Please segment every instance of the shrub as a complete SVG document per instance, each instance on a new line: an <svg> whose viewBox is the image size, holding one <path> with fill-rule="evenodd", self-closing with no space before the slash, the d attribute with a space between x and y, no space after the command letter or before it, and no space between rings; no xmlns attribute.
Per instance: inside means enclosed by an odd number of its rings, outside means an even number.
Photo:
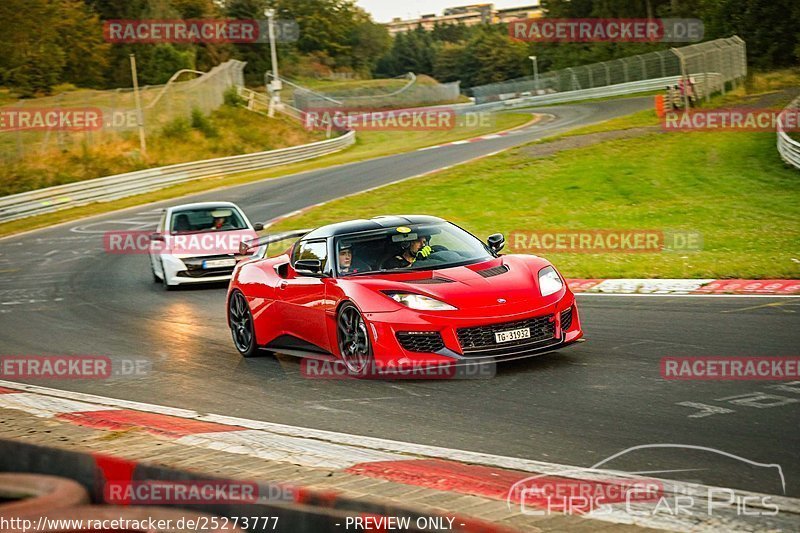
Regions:
<svg viewBox="0 0 800 533"><path fill-rule="evenodd" d="M227 89L224 93L224 104L228 106L235 107L245 105L246 102L245 99L240 96L236 87L232 86Z"/></svg>
<svg viewBox="0 0 800 533"><path fill-rule="evenodd" d="M167 138L174 139L182 139L187 136L192 126L185 117L177 117L166 124L162 129L162 135Z"/></svg>
<svg viewBox="0 0 800 533"><path fill-rule="evenodd" d="M210 118L205 115L199 108L193 108L191 114L191 127L200 131L208 138L218 137L219 133Z"/></svg>

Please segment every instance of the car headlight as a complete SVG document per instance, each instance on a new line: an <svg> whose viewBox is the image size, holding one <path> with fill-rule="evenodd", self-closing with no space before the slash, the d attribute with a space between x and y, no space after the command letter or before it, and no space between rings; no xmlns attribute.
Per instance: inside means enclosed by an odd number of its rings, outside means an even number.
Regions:
<svg viewBox="0 0 800 533"><path fill-rule="evenodd" d="M538 277L539 279L539 285L542 296L547 296L557 292L564 286L559 275L552 266L548 266L539 271Z"/></svg>
<svg viewBox="0 0 800 533"><path fill-rule="evenodd" d="M391 292L386 294L395 301L415 310L433 310L437 311L442 310L455 310L458 308L433 298L414 293Z"/></svg>

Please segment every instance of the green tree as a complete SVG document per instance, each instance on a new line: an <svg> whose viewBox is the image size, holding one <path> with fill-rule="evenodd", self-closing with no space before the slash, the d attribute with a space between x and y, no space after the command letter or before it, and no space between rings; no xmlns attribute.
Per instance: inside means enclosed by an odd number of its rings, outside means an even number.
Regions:
<svg viewBox="0 0 800 533"><path fill-rule="evenodd" d="M61 3L60 20L56 29L59 35L58 42L64 54L65 63L60 80L80 86L89 87L103 86L106 71L110 61L110 53L111 45L104 40L101 20L90 7L80 0L68 0Z"/></svg>
<svg viewBox="0 0 800 533"><path fill-rule="evenodd" d="M501 32L496 28L486 27L467 43L462 60L462 85L471 86L497 82L530 74L524 70L527 64L528 48L526 44L512 40L506 32Z"/></svg>
<svg viewBox="0 0 800 533"><path fill-rule="evenodd" d="M387 51L391 45L391 39L385 26L376 23L364 12L356 14L356 23L351 31L350 44L350 55L352 59L352 68L370 76L375 69L377 62Z"/></svg>
<svg viewBox="0 0 800 533"><path fill-rule="evenodd" d="M462 43L451 43L447 42L439 48L434 61L433 71L433 75L439 82L450 82L460 80L465 67L466 49L466 45Z"/></svg>
<svg viewBox="0 0 800 533"><path fill-rule="evenodd" d="M69 82L85 86L101 83L103 71L108 59L108 47L103 41L98 19L81 0L64 0L57 2L42 0L4 0L0 5L0 83L10 86L27 96L40 92L48 93L56 83Z"/></svg>

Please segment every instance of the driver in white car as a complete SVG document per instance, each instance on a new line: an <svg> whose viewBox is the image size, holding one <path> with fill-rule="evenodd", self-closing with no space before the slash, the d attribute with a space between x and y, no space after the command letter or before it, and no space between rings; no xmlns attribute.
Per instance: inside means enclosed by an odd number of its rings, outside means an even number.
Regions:
<svg viewBox="0 0 800 533"><path fill-rule="evenodd" d="M212 230L222 231L227 230L236 229L233 224L230 223L230 217L233 213L229 210L219 210L215 210L211 212L211 216L215 219L213 221Z"/></svg>

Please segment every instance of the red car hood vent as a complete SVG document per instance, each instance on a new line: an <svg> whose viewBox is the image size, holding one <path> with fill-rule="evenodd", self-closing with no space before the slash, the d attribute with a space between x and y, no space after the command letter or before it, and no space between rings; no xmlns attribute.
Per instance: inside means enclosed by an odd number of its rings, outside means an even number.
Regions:
<svg viewBox="0 0 800 533"><path fill-rule="evenodd" d="M509 267L504 264L495 267L482 270L476 271L476 273L485 278L496 276L503 274L509 271Z"/></svg>
<svg viewBox="0 0 800 533"><path fill-rule="evenodd" d="M415 284L430 285L435 284L452 283L455 281L449 278L439 277L433 277L431 278L424 278L422 279L408 280L404 283Z"/></svg>

